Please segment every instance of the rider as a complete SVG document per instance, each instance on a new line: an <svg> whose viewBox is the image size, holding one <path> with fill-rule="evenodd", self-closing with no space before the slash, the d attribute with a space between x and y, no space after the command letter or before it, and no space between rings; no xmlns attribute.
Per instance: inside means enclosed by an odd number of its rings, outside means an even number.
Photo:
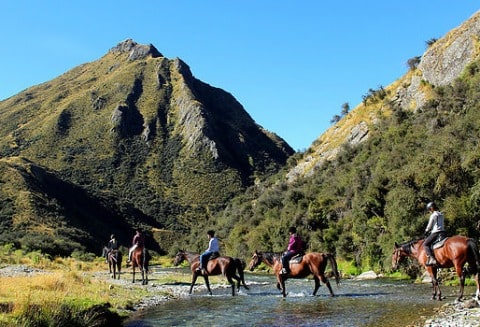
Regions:
<svg viewBox="0 0 480 327"><path fill-rule="evenodd" d="M207 231L207 233L209 241L209 245L206 251L201 254L200 257L200 265L196 270L199 272L203 272L201 273L205 275L207 274L207 270L206 269L209 258L214 254L219 255L219 243L216 237L215 236L215 231L211 230Z"/></svg>
<svg viewBox="0 0 480 327"><path fill-rule="evenodd" d="M108 251L105 256L106 258L107 263L108 261L108 255L111 251L116 250L118 250L118 243L116 239L114 234L111 234L110 239L107 246Z"/></svg>
<svg viewBox="0 0 480 327"><path fill-rule="evenodd" d="M127 258L127 263L130 263L131 261L131 257L134 250L139 246L144 247L145 245L145 238L141 230L139 229L137 229L132 241L132 246L129 250L128 259Z"/></svg>
<svg viewBox="0 0 480 327"><path fill-rule="evenodd" d="M429 266L436 265L437 263L433 254L431 247L433 241L437 238L440 233L445 233L444 222L444 217L442 213L438 209L438 208L434 202L429 202L425 208L431 213L430 215L428 224L425 230L425 238L423 246L425 251L427 255L427 260L426 265ZM429 231L431 233L428 235Z"/></svg>
<svg viewBox="0 0 480 327"><path fill-rule="evenodd" d="M297 231L295 227L291 227L290 226L289 231L290 236L288 245L287 250L283 255L282 258L282 265L283 267L280 273L283 275L289 274L290 273L289 264L289 260L294 256L299 253L303 251L303 243L301 239L297 234Z"/></svg>

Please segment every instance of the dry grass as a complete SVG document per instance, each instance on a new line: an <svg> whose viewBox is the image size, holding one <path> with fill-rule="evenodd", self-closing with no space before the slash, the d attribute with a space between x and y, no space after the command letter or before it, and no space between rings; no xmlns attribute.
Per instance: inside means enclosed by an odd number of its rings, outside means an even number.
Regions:
<svg viewBox="0 0 480 327"><path fill-rule="evenodd" d="M59 325L58 320L68 316L67 324L75 318L75 324L88 325L90 320L85 321L85 311L92 307L108 304L108 310L117 313L121 316L126 316L132 308L144 298L153 294L148 289L138 283L132 284L130 280L130 268L123 268L122 282L114 282L106 271L107 267L103 258L97 258L91 261L83 261L72 258L56 258L50 259L37 252L25 254L20 250L14 250L8 246L0 247L0 326L42 326ZM177 283L188 284L191 280L191 274L183 270L172 274L156 274L150 278L150 285L157 285ZM159 265L163 267L172 266L171 258L154 258L152 265ZM222 277L212 275L211 284L224 283ZM159 288L155 286L155 295L171 295ZM202 285L204 280L198 279L197 285Z"/></svg>

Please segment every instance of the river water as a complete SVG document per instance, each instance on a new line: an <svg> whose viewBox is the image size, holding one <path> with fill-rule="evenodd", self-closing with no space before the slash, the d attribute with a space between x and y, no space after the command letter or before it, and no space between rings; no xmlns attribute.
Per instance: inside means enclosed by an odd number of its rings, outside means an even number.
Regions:
<svg viewBox="0 0 480 327"><path fill-rule="evenodd" d="M330 279L335 295L332 299L323 283L316 296L311 296L314 284L312 279L286 280L287 297L283 298L276 288L276 281L273 275L246 274L245 279L251 290L241 289L237 296L231 297L230 288L219 288L212 285L213 296L208 295L202 279L199 278L193 294L181 299L168 301L153 308L139 312L126 322L127 327L184 326L337 326L360 327L407 326L419 320L422 316L429 317L434 313L434 308L445 303L431 300L431 284L414 284L410 282L382 279L364 281L350 280L342 280L340 287L336 286L334 280ZM458 287L442 287L442 293L448 298L444 301L453 301L458 291ZM466 287L465 295L469 296L474 289Z"/></svg>

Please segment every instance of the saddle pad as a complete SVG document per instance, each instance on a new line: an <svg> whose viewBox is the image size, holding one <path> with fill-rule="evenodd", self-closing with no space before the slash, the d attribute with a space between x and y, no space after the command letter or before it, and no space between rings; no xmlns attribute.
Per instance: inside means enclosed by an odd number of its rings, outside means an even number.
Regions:
<svg viewBox="0 0 480 327"><path fill-rule="evenodd" d="M298 254L296 255L290 259L289 263L292 264L297 264L301 262L303 258L303 254Z"/></svg>
<svg viewBox="0 0 480 327"><path fill-rule="evenodd" d="M449 237L447 237L443 239L438 242L434 243L432 247L432 249L442 248L440 247L444 246L445 242L448 238Z"/></svg>

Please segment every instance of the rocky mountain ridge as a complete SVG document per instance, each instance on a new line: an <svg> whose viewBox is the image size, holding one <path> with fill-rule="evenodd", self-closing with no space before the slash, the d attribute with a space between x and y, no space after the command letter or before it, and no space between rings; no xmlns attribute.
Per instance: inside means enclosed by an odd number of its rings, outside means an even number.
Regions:
<svg viewBox="0 0 480 327"><path fill-rule="evenodd" d="M429 46L425 53L420 57L415 69L409 71L403 76L384 89L390 101L397 104L403 110L414 111L421 107L429 98L429 93L432 88L449 84L462 74L465 68L480 55L480 12L478 12L458 27L452 30ZM376 122L379 116L385 114L386 109L375 103L360 103L345 117L317 138L294 167L287 172L286 177L288 181L293 182L298 176L308 176L326 160L333 159L344 145L354 145L368 138L368 131Z"/></svg>

